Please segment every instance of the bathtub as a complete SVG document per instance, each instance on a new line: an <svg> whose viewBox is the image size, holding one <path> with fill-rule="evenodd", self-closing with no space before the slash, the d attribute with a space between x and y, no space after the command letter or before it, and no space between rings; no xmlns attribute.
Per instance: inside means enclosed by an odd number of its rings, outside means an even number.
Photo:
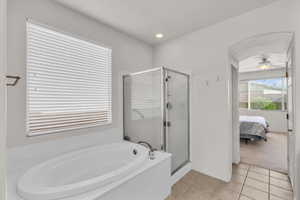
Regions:
<svg viewBox="0 0 300 200"><path fill-rule="evenodd" d="M26 171L24 175L19 178L17 185L17 192L23 200L45 200L64 199L68 200L83 199L118 199L113 196L122 196L122 199L126 199L127 194L129 199L133 199L130 195L130 183L133 183L132 191L138 193L135 189L140 185L146 185L150 183L149 187L156 187L150 184L157 184L159 178L159 173L162 169L158 170L156 180L154 180L155 176L149 177L147 181L147 173L153 173L150 168L153 168L161 162L168 159L171 156L157 151L155 160L150 160L148 154L148 149L140 145L127 142L123 142L101 146L90 147L65 154L49 160L35 166ZM164 168L167 175L164 177L166 185L161 198L156 198L159 200L169 192L169 169L170 161L167 161ZM142 179L143 183L134 180ZM139 196L137 193L133 196ZM123 185L124 189L121 188Z"/></svg>

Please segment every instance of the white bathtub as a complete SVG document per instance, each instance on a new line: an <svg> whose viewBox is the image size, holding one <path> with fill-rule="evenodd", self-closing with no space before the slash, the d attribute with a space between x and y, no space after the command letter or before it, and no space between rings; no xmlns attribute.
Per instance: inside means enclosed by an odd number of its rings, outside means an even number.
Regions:
<svg viewBox="0 0 300 200"><path fill-rule="evenodd" d="M159 159L152 161L148 157L148 150L144 147L136 144L125 142L87 148L60 156L35 166L27 171L19 180L17 184L17 192L23 199L30 200L42 200L65 199L80 199L91 194L95 200L95 195L99 197L110 190L139 174L138 172L144 171L155 164ZM141 184L145 183L137 183Z"/></svg>

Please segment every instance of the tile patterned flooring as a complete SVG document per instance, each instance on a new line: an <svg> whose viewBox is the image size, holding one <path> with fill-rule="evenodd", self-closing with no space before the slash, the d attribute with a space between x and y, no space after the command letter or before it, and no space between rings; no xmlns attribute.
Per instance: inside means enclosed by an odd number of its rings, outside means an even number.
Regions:
<svg viewBox="0 0 300 200"><path fill-rule="evenodd" d="M287 175L263 168L246 164L240 164L238 165L233 165L233 173L231 182L227 183L221 181L197 172L193 170L188 173L173 186L171 195L165 200L293 200L293 193Z"/></svg>
<svg viewBox="0 0 300 200"><path fill-rule="evenodd" d="M241 162L245 163L249 163L266 168L269 168L278 171L283 172L287 172L288 169L287 164L287 133L277 133L271 132L267 134L267 143L263 140L255 141L245 144L245 142L241 141L240 146Z"/></svg>

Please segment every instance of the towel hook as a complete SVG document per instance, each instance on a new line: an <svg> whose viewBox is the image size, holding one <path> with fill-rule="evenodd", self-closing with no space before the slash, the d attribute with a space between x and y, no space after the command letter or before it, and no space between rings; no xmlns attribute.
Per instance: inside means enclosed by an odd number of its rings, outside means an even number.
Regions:
<svg viewBox="0 0 300 200"><path fill-rule="evenodd" d="M7 75L6 78L13 79L15 79L13 83L8 83L5 85L9 86L13 86L17 85L18 81L22 78L18 76Z"/></svg>

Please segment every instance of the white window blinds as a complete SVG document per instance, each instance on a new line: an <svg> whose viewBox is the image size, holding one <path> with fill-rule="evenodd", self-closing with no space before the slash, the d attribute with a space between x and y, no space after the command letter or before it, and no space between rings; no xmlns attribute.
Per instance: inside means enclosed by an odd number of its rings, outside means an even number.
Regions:
<svg viewBox="0 0 300 200"><path fill-rule="evenodd" d="M105 48L98 45L63 34L28 21L27 24L27 131L29 135L37 135L92 126L101 125L111 123L112 118L111 103L111 49Z"/></svg>

